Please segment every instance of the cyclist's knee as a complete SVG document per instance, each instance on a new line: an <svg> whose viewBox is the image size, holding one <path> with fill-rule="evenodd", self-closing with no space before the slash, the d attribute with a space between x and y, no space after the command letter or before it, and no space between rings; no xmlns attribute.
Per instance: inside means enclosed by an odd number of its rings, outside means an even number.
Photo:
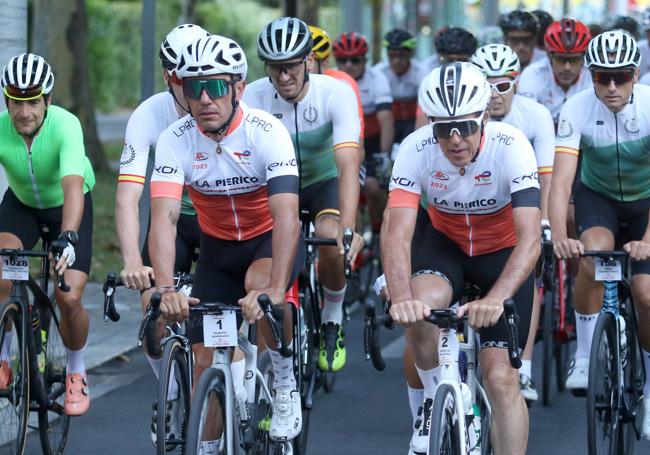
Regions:
<svg viewBox="0 0 650 455"><path fill-rule="evenodd" d="M422 301L432 308L437 309L441 309L448 308L452 299L452 289L445 277L433 274L423 274L412 278L412 284L413 294L415 299Z"/></svg>
<svg viewBox="0 0 650 455"><path fill-rule="evenodd" d="M19 238L15 235L9 232L0 232L0 248L13 249L22 249L23 245Z"/></svg>
<svg viewBox="0 0 650 455"><path fill-rule="evenodd" d="M511 400L513 394L519 394L518 371L510 366L506 357L503 362L493 362L486 365L482 362L481 367L483 374L483 384L490 396L491 401L500 400ZM506 350L503 350L505 355Z"/></svg>
<svg viewBox="0 0 650 455"><path fill-rule="evenodd" d="M637 311L650 315L650 275L644 274L640 274L633 277L632 286L632 292L634 301L634 305Z"/></svg>
<svg viewBox="0 0 650 455"><path fill-rule="evenodd" d="M72 288L67 292L59 292L56 297L57 303L63 312L75 311L79 311L83 310L82 301L82 289Z"/></svg>
<svg viewBox="0 0 650 455"><path fill-rule="evenodd" d="M315 234L317 237L330 238L334 238L338 235L339 221L338 216L331 214L325 214L318 217L315 221Z"/></svg>
<svg viewBox="0 0 650 455"><path fill-rule="evenodd" d="M194 354L194 370L197 383L199 378L203 371L210 367L212 363L212 350L204 347L202 344L192 346Z"/></svg>

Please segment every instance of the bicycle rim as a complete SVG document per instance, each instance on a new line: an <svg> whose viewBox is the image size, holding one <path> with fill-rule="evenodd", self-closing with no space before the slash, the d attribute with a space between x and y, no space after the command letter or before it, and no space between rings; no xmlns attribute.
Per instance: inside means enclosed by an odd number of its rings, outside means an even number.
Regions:
<svg viewBox="0 0 650 455"><path fill-rule="evenodd" d="M551 401L551 389L554 347L554 321L555 305L554 298L556 294L553 290L545 290L543 296L543 310L544 314L543 325L543 354L542 399L544 406L548 406Z"/></svg>
<svg viewBox="0 0 650 455"><path fill-rule="evenodd" d="M225 386L222 373L218 370L213 368L209 368L203 372L193 395L189 418L186 442L187 449L185 453L189 455L199 455L203 441L210 441L221 437L220 449L216 453L225 455L228 443L226 439L227 432L225 428L233 423L226 420L225 411ZM223 423L223 431L220 436L216 427ZM232 434L238 430L233 428Z"/></svg>
<svg viewBox="0 0 650 455"><path fill-rule="evenodd" d="M460 455L461 441L460 430L458 420L458 404L452 387L448 384L442 384L437 389L432 409L430 430L429 451L430 454L448 455Z"/></svg>
<svg viewBox="0 0 650 455"><path fill-rule="evenodd" d="M5 335L11 331L11 338L7 361L11 371L11 381L9 381L6 389L0 391L0 445L10 453L22 454L24 449L29 410L30 382L26 342L24 335L25 324L23 324L20 308L14 303L10 302L3 307L0 319L0 343L4 343Z"/></svg>
<svg viewBox="0 0 650 455"><path fill-rule="evenodd" d="M621 309L621 314L625 313L626 325L627 353L627 361L624 365L624 406L626 411L621 430L619 450L627 455L633 455L636 441L636 433L635 429L637 416L640 414L639 405L641 401L645 373L642 358L641 348L637 336L637 324L635 310L628 299Z"/></svg>
<svg viewBox="0 0 650 455"><path fill-rule="evenodd" d="M157 420L156 424L157 432L157 454L161 455L175 453L183 453L190 406L190 394L189 373L186 354L183 345L178 339L172 338L164 344L158 391L157 412ZM177 384L178 392L175 405L177 416L175 427L167 432L166 411L171 402L168 398L168 391L173 380ZM163 432L157 429L164 429Z"/></svg>
<svg viewBox="0 0 650 455"><path fill-rule="evenodd" d="M590 455L617 454L617 449L619 432L618 428L620 424L616 407L617 400L618 366L618 356L615 348L616 344L617 330L614 318L610 313L600 313L595 328L592 342L589 369L587 400L588 447Z"/></svg>

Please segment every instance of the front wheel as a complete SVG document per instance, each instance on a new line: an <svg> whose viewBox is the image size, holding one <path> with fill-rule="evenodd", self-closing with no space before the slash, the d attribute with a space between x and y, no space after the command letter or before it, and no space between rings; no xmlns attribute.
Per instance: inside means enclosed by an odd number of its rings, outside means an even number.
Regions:
<svg viewBox="0 0 650 455"><path fill-rule="evenodd" d="M459 407L453 387L448 384L443 384L438 387L436 392L431 414L429 453L443 455L460 455L461 445L461 439L460 428L458 420L458 411Z"/></svg>
<svg viewBox="0 0 650 455"><path fill-rule="evenodd" d="M588 447L590 455L617 454L620 421L618 405L618 376L617 327L613 314L600 312L594 331L590 357L587 400Z"/></svg>
<svg viewBox="0 0 650 455"><path fill-rule="evenodd" d="M187 440L186 455L198 455L202 453L226 454L228 444L226 427L233 424L226 420L225 407L225 385L221 371L213 368L207 368L202 374L193 396L190 411L186 442ZM212 445L209 450L201 450L207 445ZM233 428L231 434L238 430Z"/></svg>
<svg viewBox="0 0 650 455"><path fill-rule="evenodd" d="M549 289L544 289L543 296L543 325L542 329L543 333L543 369L542 392L542 399L544 407L550 405L551 399L551 391L554 350L554 332L555 326L554 322L555 304L555 290Z"/></svg>
<svg viewBox="0 0 650 455"><path fill-rule="evenodd" d="M0 343L2 343L2 356L0 363L3 383L0 387L0 440L6 444L2 447L8 453L23 454L29 412L30 392L30 382L28 362L28 356L25 336L26 325L22 319L21 310L14 302L8 302L2 309L2 314L0 318Z"/></svg>

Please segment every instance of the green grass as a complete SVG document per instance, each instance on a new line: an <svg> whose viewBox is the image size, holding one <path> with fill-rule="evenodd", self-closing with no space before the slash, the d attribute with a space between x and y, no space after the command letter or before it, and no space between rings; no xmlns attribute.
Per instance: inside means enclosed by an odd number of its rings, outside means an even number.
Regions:
<svg viewBox="0 0 650 455"><path fill-rule="evenodd" d="M92 262L90 276L90 280L103 282L106 278L106 273L110 271L120 272L122 265L119 242L116 231L114 212L115 208L115 194L117 182L117 172L96 172L96 184L92 193L94 214Z"/></svg>

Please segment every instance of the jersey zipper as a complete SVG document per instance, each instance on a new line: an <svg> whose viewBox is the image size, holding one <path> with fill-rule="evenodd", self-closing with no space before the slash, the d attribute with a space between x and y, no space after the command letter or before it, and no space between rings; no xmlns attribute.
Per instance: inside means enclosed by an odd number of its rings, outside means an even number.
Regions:
<svg viewBox="0 0 650 455"><path fill-rule="evenodd" d="M25 145L28 155L29 172L32 185L32 188L36 202L37 208L42 209L43 207L42 200L39 192L34 173L32 155L31 147L26 144Z"/></svg>
<svg viewBox="0 0 650 455"><path fill-rule="evenodd" d="M472 237L473 231L472 225L470 220L470 216L465 202L463 202L466 220L466 224L468 228L468 233L467 233L469 245L469 256L472 257L473 255L473 241ZM468 174L467 168L463 167L464 172L462 174L463 177ZM462 202L467 198L463 197ZM466 189L462 185L461 188Z"/></svg>
<svg viewBox="0 0 650 455"><path fill-rule="evenodd" d="M296 143L296 159L298 167L299 177L299 198L302 187L302 172L300 152L300 144L298 122L298 117L297 113L298 103L294 103L294 120Z"/></svg>
<svg viewBox="0 0 650 455"><path fill-rule="evenodd" d="M235 226L237 230L238 240L239 241L243 240L242 239L241 230L239 225L237 211L235 205L235 201L233 196L229 196L234 217Z"/></svg>
<svg viewBox="0 0 650 455"><path fill-rule="evenodd" d="M620 164L620 152L619 148L618 127L618 118L617 113L614 113L615 121L615 129L616 145L617 165L617 169L619 185L619 189L620 199L622 203L624 200L622 188L622 180Z"/></svg>

